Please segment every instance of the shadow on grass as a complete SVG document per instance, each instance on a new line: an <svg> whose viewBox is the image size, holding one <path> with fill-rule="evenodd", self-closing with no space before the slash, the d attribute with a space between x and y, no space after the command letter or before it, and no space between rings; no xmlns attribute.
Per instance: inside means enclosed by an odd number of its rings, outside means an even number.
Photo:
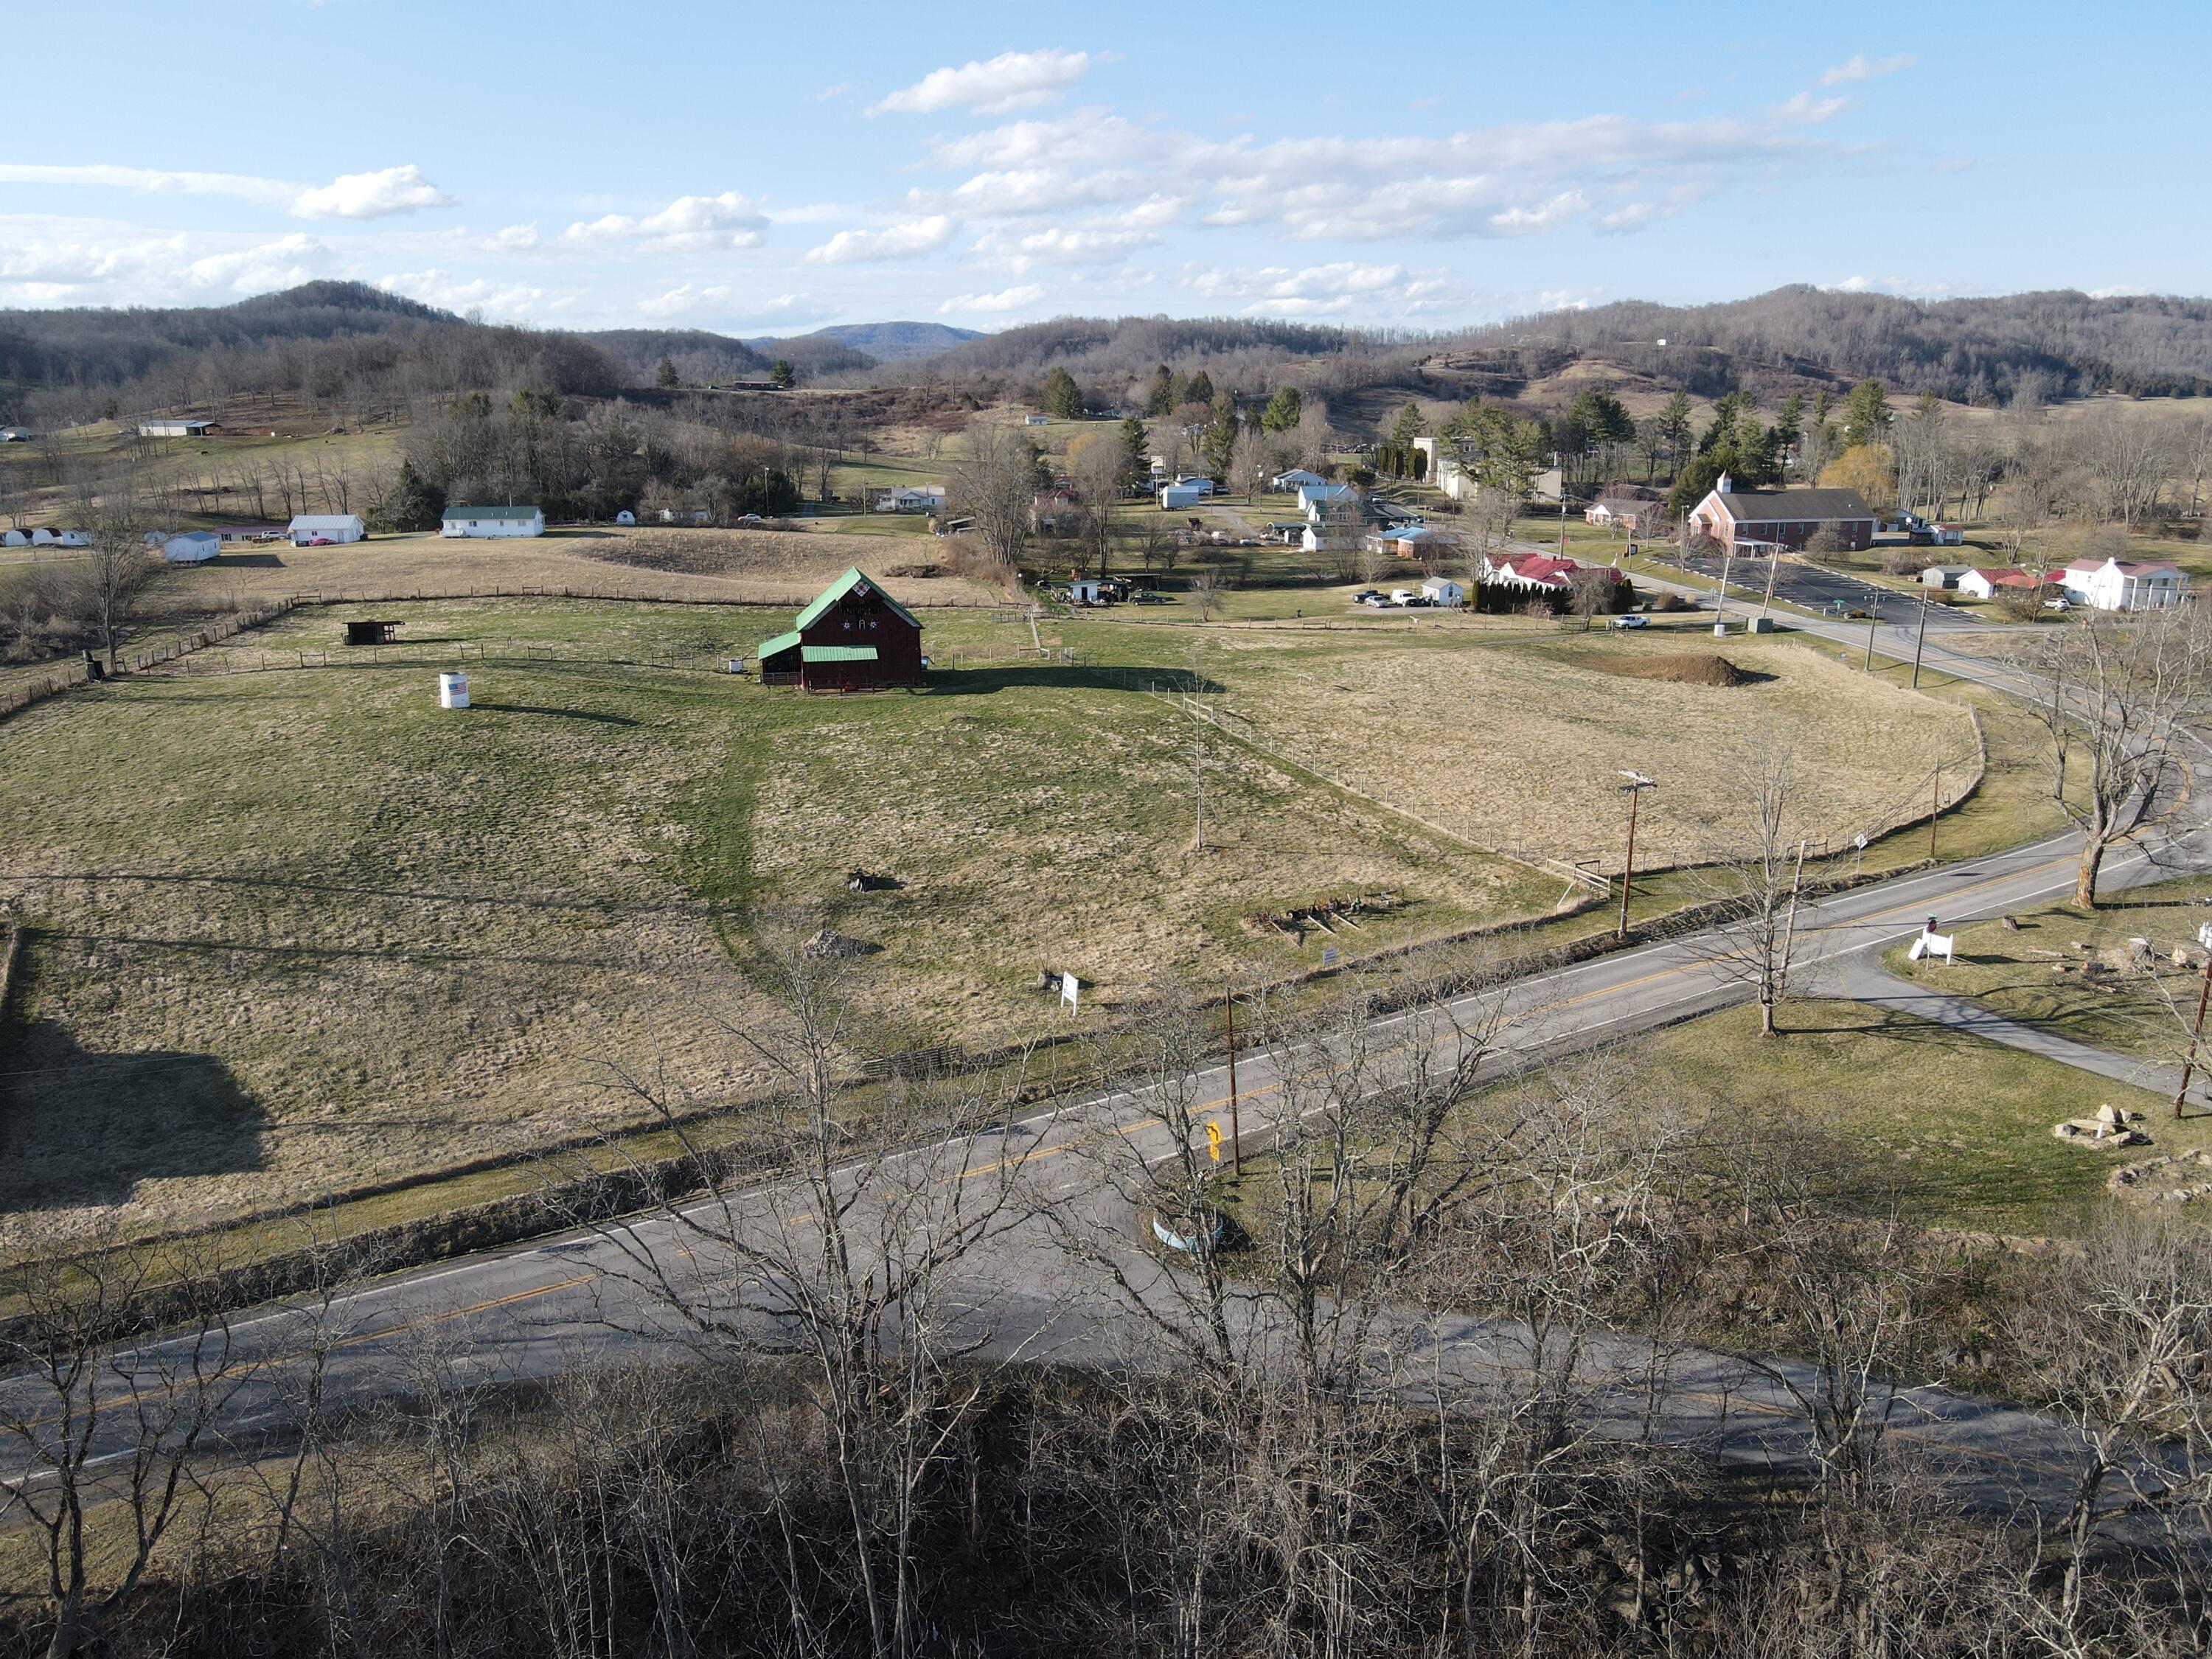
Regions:
<svg viewBox="0 0 2212 1659"><path fill-rule="evenodd" d="M0 1215L33 1207L122 1203L143 1181L239 1174L265 1167L266 1114L237 1084L227 1064L210 1054L167 1051L106 1054L87 1051L56 1022L41 1019L9 1024L10 1066L0 1081Z"/></svg>
<svg viewBox="0 0 2212 1659"><path fill-rule="evenodd" d="M224 552L211 562L219 568L284 568L284 562L280 556L273 552L234 553Z"/></svg>
<svg viewBox="0 0 2212 1659"><path fill-rule="evenodd" d="M606 713L575 708L564 708L539 705L525 705L473 701L471 708L479 711L535 715L572 720L627 727L635 727L638 722L631 718Z"/></svg>
<svg viewBox="0 0 2212 1659"><path fill-rule="evenodd" d="M1146 685L1157 684L1160 689L1217 696L1226 689L1209 677L1181 668L1139 668L1122 671L1138 681L1133 686L1112 671L1077 665L1041 664L1034 667L1018 666L931 671L927 689L932 696L987 696L1006 689L1079 689L1141 695Z"/></svg>

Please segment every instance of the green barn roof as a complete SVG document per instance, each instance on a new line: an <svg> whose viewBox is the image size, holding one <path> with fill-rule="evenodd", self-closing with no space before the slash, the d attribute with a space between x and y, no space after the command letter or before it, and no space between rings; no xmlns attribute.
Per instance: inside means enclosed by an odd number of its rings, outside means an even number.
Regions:
<svg viewBox="0 0 2212 1659"><path fill-rule="evenodd" d="M798 631L793 630L781 634L763 642L757 648L757 656L763 660L801 644L801 636Z"/></svg>
<svg viewBox="0 0 2212 1659"><path fill-rule="evenodd" d="M857 586L864 583L880 596L891 611L919 631L922 626L919 619L884 590L880 585L854 567L848 569L798 615L794 626L801 631L810 626L833 605Z"/></svg>
<svg viewBox="0 0 2212 1659"><path fill-rule="evenodd" d="M872 647L821 646L808 645L802 647L801 660L805 663L871 662L878 659L877 648Z"/></svg>

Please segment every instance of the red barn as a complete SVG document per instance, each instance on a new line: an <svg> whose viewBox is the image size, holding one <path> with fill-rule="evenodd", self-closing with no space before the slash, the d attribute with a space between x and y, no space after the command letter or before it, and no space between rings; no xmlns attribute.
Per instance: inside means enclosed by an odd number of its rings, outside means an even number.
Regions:
<svg viewBox="0 0 2212 1659"><path fill-rule="evenodd" d="M764 641L757 650L761 677L765 684L796 684L807 691L839 691L921 685L924 680L921 621L858 568L850 568L797 616L794 629Z"/></svg>

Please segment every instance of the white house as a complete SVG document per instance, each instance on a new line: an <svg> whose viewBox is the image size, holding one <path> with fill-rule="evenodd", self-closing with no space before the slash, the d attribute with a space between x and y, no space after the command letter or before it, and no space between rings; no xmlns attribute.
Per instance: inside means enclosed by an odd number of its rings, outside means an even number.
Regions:
<svg viewBox="0 0 2212 1659"><path fill-rule="evenodd" d="M636 521L635 512L629 509L621 509L615 516L614 522L618 526L634 526Z"/></svg>
<svg viewBox="0 0 2212 1659"><path fill-rule="evenodd" d="M365 530L362 518L354 514L296 514L289 522L285 534L297 545L304 545L312 540L323 539L339 544L354 543L364 538Z"/></svg>
<svg viewBox="0 0 2212 1659"><path fill-rule="evenodd" d="M1303 468L1294 468L1276 475L1270 481L1270 489L1280 492L1288 492L1298 489L1309 485L1320 485L1325 482L1319 475Z"/></svg>
<svg viewBox="0 0 2212 1659"><path fill-rule="evenodd" d="M137 434L142 437L185 438L202 436L214 428L216 423L212 420L170 418L143 421L137 425Z"/></svg>
<svg viewBox="0 0 2212 1659"><path fill-rule="evenodd" d="M1175 484L1179 487L1186 486L1198 489L1205 495L1210 495L1214 493L1214 482L1210 476L1185 474L1178 477L1175 481Z"/></svg>
<svg viewBox="0 0 2212 1659"><path fill-rule="evenodd" d="M1201 489L1198 483L1180 480L1160 489L1158 499L1161 508L1170 510L1186 508L1200 504L1212 493L1210 483Z"/></svg>
<svg viewBox="0 0 2212 1659"><path fill-rule="evenodd" d="M441 521L441 535L447 538L499 538L535 537L544 534L545 526L542 508L534 505L459 506L445 508Z"/></svg>
<svg viewBox="0 0 2212 1659"><path fill-rule="evenodd" d="M162 556L171 564L199 564L216 558L221 553L222 539L216 533L205 531L188 531L167 538L161 544Z"/></svg>
<svg viewBox="0 0 2212 1659"><path fill-rule="evenodd" d="M936 512L944 507L946 491L943 486L904 487L890 491L878 499L874 510L879 513Z"/></svg>
<svg viewBox="0 0 2212 1659"><path fill-rule="evenodd" d="M2128 611L2160 608L2182 602L2187 592L2188 577L2172 563L2123 561L2110 557L2101 562L2088 558L2075 560L2057 574L2057 580L2069 599L2101 611Z"/></svg>
<svg viewBox="0 0 2212 1659"><path fill-rule="evenodd" d="M1448 578L1436 577L1424 580L1420 591L1436 607L1455 608L1464 605L1466 592L1461 584Z"/></svg>

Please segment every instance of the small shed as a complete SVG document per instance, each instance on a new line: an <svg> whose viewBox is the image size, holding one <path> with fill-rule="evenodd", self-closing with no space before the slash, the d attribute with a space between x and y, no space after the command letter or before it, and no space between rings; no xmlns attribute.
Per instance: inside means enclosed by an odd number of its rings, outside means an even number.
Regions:
<svg viewBox="0 0 2212 1659"><path fill-rule="evenodd" d="M11 528L0 536L0 545L19 547L29 544L29 538L22 530Z"/></svg>
<svg viewBox="0 0 2212 1659"><path fill-rule="evenodd" d="M1924 586L1948 590L1956 589L1961 580L1971 573L1973 568L1966 565L1936 564L1926 568L1921 572L1920 580Z"/></svg>
<svg viewBox="0 0 2212 1659"><path fill-rule="evenodd" d="M1210 487L1203 488L1194 483L1178 482L1161 489L1158 498L1160 507L1164 510L1179 510L1199 505L1211 494Z"/></svg>
<svg viewBox="0 0 2212 1659"><path fill-rule="evenodd" d="M221 552L222 540L219 535L208 531L188 531L168 538L161 543L162 556L168 563L181 565L204 563L217 557Z"/></svg>
<svg viewBox="0 0 2212 1659"><path fill-rule="evenodd" d="M1450 579L1439 577L1425 580L1421 586L1421 592L1433 605L1442 608L1457 608L1465 603L1465 590L1460 583Z"/></svg>
<svg viewBox="0 0 2212 1659"><path fill-rule="evenodd" d="M807 691L847 691L923 684L926 665L921 648L921 623L871 578L853 567L798 615L793 629L763 642L757 649L759 672L763 684L796 684Z"/></svg>
<svg viewBox="0 0 2212 1659"><path fill-rule="evenodd" d="M393 635L404 625L402 621L392 619L349 619L345 623L347 645L350 647L386 645L394 642Z"/></svg>
<svg viewBox="0 0 2212 1659"><path fill-rule="evenodd" d="M616 514L614 522L619 526L634 526L636 520L635 513L629 509L622 509Z"/></svg>

